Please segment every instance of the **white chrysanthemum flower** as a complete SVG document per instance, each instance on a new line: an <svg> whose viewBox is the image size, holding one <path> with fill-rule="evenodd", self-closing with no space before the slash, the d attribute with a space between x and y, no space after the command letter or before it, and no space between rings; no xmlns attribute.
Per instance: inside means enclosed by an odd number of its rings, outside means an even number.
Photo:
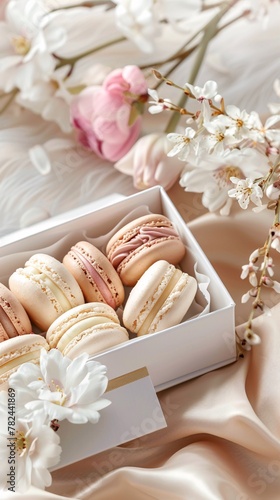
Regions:
<svg viewBox="0 0 280 500"><path fill-rule="evenodd" d="M125 36L137 45L140 50L147 53L151 53L154 48L154 38L160 34L160 26L157 14L156 6L153 0L141 0L141 2L133 0L112 0L116 4L115 13L116 25Z"/></svg>
<svg viewBox="0 0 280 500"><path fill-rule="evenodd" d="M23 420L16 415L16 422L15 431L13 425L8 424L7 419L8 415L7 398L7 393L2 391L0 397L0 458L2 466L7 475L8 458L14 457L16 462L15 467L15 491L24 492L28 490L31 485L41 489L51 485L52 480L51 475L48 469L58 463L60 459L61 450L59 437L50 426L45 423L45 416L36 414L30 421ZM2 470L0 475L1 481L1 487L7 486L7 476L5 478Z"/></svg>
<svg viewBox="0 0 280 500"><path fill-rule="evenodd" d="M211 212L219 210L221 215L228 215L232 206L233 200L228 197L228 192L232 185L230 178L233 176L241 179L251 174L255 178L263 175L267 170L267 159L255 149L245 148L242 150L233 150L227 149L221 154L204 154L201 146L198 150L199 156L188 158L189 163L182 173L180 181L180 185L184 187L186 191L202 193L202 203Z"/></svg>
<svg viewBox="0 0 280 500"><path fill-rule="evenodd" d="M167 139L176 145L168 152L168 156L171 157L178 155L178 158L183 161L187 161L189 154L195 149L196 145L194 138L196 134L195 130L190 127L187 127L184 134L171 133L167 134Z"/></svg>
<svg viewBox="0 0 280 500"><path fill-rule="evenodd" d="M17 403L19 407L26 407L26 418L33 414L44 412L50 421L56 419L60 421L66 419L75 424L82 424L87 422L96 423L100 417L99 411L109 405L111 401L101 398L107 387L106 367L95 361L88 361L89 356L85 353L72 360L62 355L59 350L53 349L48 352L42 349L39 366L29 363L22 364L14 375L10 376L10 386L17 390Z"/></svg>
<svg viewBox="0 0 280 500"><path fill-rule="evenodd" d="M69 71L69 66L64 66L55 71L48 82L42 80L34 83L34 85L29 89L21 91L15 100L22 106L37 114L41 115L44 120L56 122L61 130L66 133L71 132L72 128L70 121L69 107L73 96L68 92L65 86L64 79Z"/></svg>
<svg viewBox="0 0 280 500"><path fill-rule="evenodd" d="M249 178L242 179L235 177L231 177L231 182L236 185L236 187L228 191L228 196L236 199L242 209L247 209L250 201L252 201L255 205L260 206L261 204L261 199L263 195L262 189L256 184L254 184L254 180Z"/></svg>
<svg viewBox="0 0 280 500"><path fill-rule="evenodd" d="M50 21L51 18L46 11L44 4L39 0L11 0L7 5L5 13L5 21L0 21L0 36L1 40L0 57L0 71L1 75L0 86L5 92L9 92L16 88L23 90L30 88L36 80L43 80L47 81L54 70L58 60L51 54L65 43L66 37L64 30L60 28L52 28Z"/></svg>

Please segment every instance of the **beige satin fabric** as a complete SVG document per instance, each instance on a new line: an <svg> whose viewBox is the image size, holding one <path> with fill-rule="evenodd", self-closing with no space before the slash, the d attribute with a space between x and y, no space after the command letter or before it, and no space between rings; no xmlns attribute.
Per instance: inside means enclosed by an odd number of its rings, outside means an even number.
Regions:
<svg viewBox="0 0 280 500"><path fill-rule="evenodd" d="M149 500L280 500L280 371L279 367L280 351L280 306L277 295L271 299L272 316L256 319L254 327L263 342L245 355L245 359L160 393L159 397L168 423L167 428L68 467L53 474L53 484L49 491L57 495L86 500ZM255 214L250 211L235 210L235 214L228 218L205 213L197 198L182 192L177 186L170 194L175 200L179 210L186 220L191 219L189 226L236 300L237 325L246 320L249 306L240 304L240 297L249 287L248 282L240 280L240 266L246 263L251 252L263 243L270 221L270 214Z"/></svg>
<svg viewBox="0 0 280 500"><path fill-rule="evenodd" d="M246 354L244 359L220 369L162 392L159 397L168 424L167 428L62 469L53 474L53 484L45 493L34 489L26 495L13 494L13 498L61 500L67 498L89 500L280 500L280 371L279 367L280 351L280 306L277 295L271 299L272 313L270 317L259 317L254 323L254 328L262 339L262 343ZM209 258L220 274L236 301L237 325L244 321L250 307L240 304L240 297L249 287L248 282L240 280L240 266L246 263L251 252L263 243L270 221L269 214L264 213L257 215L249 211L236 210L229 219L205 213L195 196L188 195L177 187L170 194Z"/></svg>

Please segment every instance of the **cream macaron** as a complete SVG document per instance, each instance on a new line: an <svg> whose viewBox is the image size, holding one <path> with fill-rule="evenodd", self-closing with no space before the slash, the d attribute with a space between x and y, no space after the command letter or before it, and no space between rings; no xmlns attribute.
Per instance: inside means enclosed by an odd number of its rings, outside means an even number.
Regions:
<svg viewBox="0 0 280 500"><path fill-rule="evenodd" d="M54 321L46 333L46 338L51 348L56 348L60 350L62 354L72 359L84 352L92 355L104 351L129 339L128 332L120 324L119 318L114 309L105 303L97 302L93 302L78 306L66 312Z"/></svg>
<svg viewBox="0 0 280 500"><path fill-rule="evenodd" d="M170 263L175 265L179 263L185 254L185 247L179 235L170 220L162 214L149 214L136 219L132 222L124 226L114 234L107 244L106 250L106 254L114 267L117 271L124 285L129 286L135 285L138 280L150 265L160 259L164 259Z"/></svg>
<svg viewBox="0 0 280 500"><path fill-rule="evenodd" d="M125 294L123 285L116 271L105 255L96 247L87 241L81 241L72 246L63 259L63 263L67 269L71 272L79 284L85 298L85 302L104 302L116 309L123 303Z"/></svg>
<svg viewBox="0 0 280 500"><path fill-rule="evenodd" d="M63 313L68 310L84 302L83 294L77 282L73 276L60 261L49 255L39 253L33 255L25 264L23 268L18 269L9 277L9 287L21 303L27 312L32 322L42 331L46 331L53 321Z"/></svg>
<svg viewBox="0 0 280 500"><path fill-rule="evenodd" d="M31 362L37 364L39 364L41 349L43 348L49 351L49 345L45 338L38 334L30 334L22 335L12 338L11 338L0 344L0 390L7 389L8 385L8 380L11 374L15 372L18 368L18 367L24 363Z"/></svg>
<svg viewBox="0 0 280 500"><path fill-rule="evenodd" d="M17 298L4 284L0 283L0 342L13 338L19 335L28 334L32 332L32 326L29 318L25 310Z"/></svg>
<svg viewBox="0 0 280 500"><path fill-rule="evenodd" d="M124 308L123 317L123 322L126 328L139 336L160 331L180 323L187 312L194 299L197 289L197 282L195 278L182 271L166 261L159 260L148 268L131 291Z"/></svg>

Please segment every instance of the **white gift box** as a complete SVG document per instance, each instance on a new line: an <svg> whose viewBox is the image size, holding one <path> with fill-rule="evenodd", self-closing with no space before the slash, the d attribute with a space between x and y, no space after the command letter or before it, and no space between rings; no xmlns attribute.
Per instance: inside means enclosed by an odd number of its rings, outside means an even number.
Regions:
<svg viewBox="0 0 280 500"><path fill-rule="evenodd" d="M201 280L196 307L189 311L187 318L178 325L160 332L132 339L105 352L95 355L94 358L107 366L109 379L115 378L146 366L155 388L159 391L235 361L236 357L234 314L234 302L212 266L163 188L154 187L123 199L116 198L108 201L108 205L97 209L94 203L41 222L31 227L6 236L0 240L0 281L7 285L9 275L18 267L22 267L30 255L38 251L51 254L60 260L74 243L82 239L87 239L103 250L111 234L127 222L148 212L163 214L170 219L187 247L186 257L180 264L181 269L196 277Z"/></svg>
<svg viewBox="0 0 280 500"><path fill-rule="evenodd" d="M199 286L195 300L186 316L180 324L157 333L131 339L92 358L107 366L109 383L118 381L117 388L108 393L108 399L112 399L112 404L103 410L99 424L74 425L63 421L59 431L63 450L61 460L56 469L167 426L155 392L172 386L235 361L236 353L234 314L234 303L225 287L165 191L158 186L125 198L116 195L109 199L93 203L41 222L30 227L0 238L0 281L8 286L8 278L16 268L21 267L32 254L39 252L47 253L60 260L76 242L85 239L93 243L103 251L109 238L119 227L146 213L160 213L170 218L186 246L186 256L180 264L182 270L196 276ZM135 374L143 374L135 378L130 375Z"/></svg>

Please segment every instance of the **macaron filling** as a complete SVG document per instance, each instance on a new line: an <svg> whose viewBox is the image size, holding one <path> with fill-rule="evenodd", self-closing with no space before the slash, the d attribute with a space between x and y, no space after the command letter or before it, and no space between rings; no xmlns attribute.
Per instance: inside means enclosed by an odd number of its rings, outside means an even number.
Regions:
<svg viewBox="0 0 280 500"><path fill-rule="evenodd" d="M153 321L166 301L181 278L183 274L181 270L175 269L174 273L170 280L164 289L155 302L152 308L139 329L137 333L138 336L144 335L149 332L150 327ZM184 273L186 275L187 277L186 273Z"/></svg>
<svg viewBox="0 0 280 500"><path fill-rule="evenodd" d="M9 317L6 313L3 307L0 304L0 323L9 337L9 338L16 337L18 334L18 332L14 326L13 322L11 321Z"/></svg>
<svg viewBox="0 0 280 500"><path fill-rule="evenodd" d="M177 232L171 227L144 226L139 228L137 235L133 234L131 238L127 241L120 243L115 246L110 253L109 257L112 264L117 269L121 262L133 252L137 250L142 246L153 243L155 240L172 238L179 239Z"/></svg>
<svg viewBox="0 0 280 500"><path fill-rule="evenodd" d="M76 247L71 247L71 251L80 259L89 275L95 283L105 302L109 305L115 310L117 304L112 295L110 290L100 274L98 272L91 263L80 250Z"/></svg>
<svg viewBox="0 0 280 500"><path fill-rule="evenodd" d="M32 266L28 266L22 270L24 275L28 278L35 282L39 284L44 291L49 289L53 295L59 303L61 307L65 312L70 309L72 305L68 299L59 286L57 286L55 282L48 276L41 271Z"/></svg>
<svg viewBox="0 0 280 500"><path fill-rule="evenodd" d="M26 353L23 354L17 357L12 360L7 360L7 363L3 364L0 368L0 376L1 376L7 372L16 368L22 364L27 362L39 360L40 356L41 348L38 349L38 350Z"/></svg>
<svg viewBox="0 0 280 500"><path fill-rule="evenodd" d="M56 346L62 353L66 347L72 340L83 332L104 323L108 323L112 324L112 320L105 316L93 316L79 320L73 325L68 329L66 330L58 342Z"/></svg>

